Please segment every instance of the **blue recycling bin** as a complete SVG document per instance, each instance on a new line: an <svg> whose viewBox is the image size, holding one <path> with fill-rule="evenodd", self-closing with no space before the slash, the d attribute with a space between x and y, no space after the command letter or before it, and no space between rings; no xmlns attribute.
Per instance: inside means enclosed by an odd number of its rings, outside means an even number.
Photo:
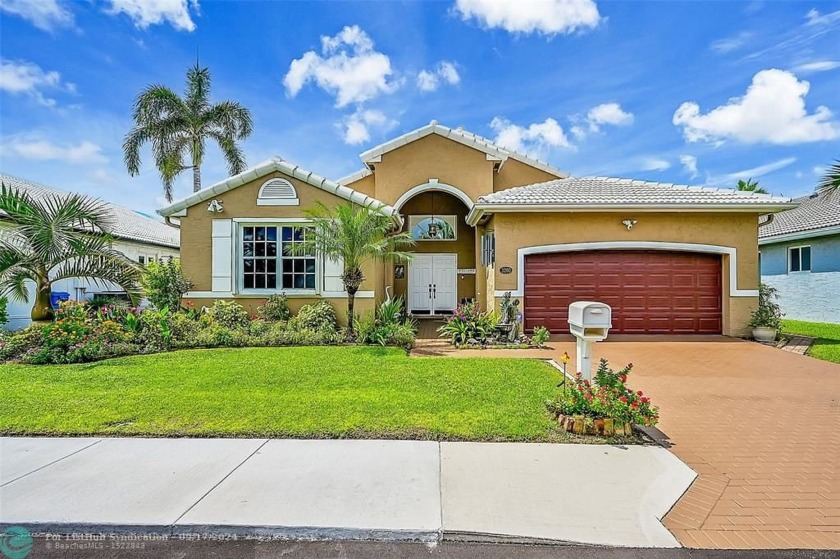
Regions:
<svg viewBox="0 0 840 559"><path fill-rule="evenodd" d="M58 309L59 305L62 301L68 301L70 298L70 294L66 292L51 292L50 297L50 302L52 309Z"/></svg>

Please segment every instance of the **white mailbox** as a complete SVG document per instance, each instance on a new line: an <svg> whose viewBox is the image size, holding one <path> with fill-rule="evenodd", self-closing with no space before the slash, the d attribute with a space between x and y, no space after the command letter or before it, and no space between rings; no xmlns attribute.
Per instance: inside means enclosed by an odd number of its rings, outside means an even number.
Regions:
<svg viewBox="0 0 840 559"><path fill-rule="evenodd" d="M568 321L571 333L577 337L586 339L588 341L602 341L607 337L608 332L612 325L611 320L611 307L604 303L589 301L579 301L569 305Z"/></svg>
<svg viewBox="0 0 840 559"><path fill-rule="evenodd" d="M580 301L569 304L568 321L571 333L576 339L576 363L577 371L583 374L584 378L591 381L592 377L591 366L591 343L606 339L609 331L612 326L611 307L604 303L589 301Z"/></svg>

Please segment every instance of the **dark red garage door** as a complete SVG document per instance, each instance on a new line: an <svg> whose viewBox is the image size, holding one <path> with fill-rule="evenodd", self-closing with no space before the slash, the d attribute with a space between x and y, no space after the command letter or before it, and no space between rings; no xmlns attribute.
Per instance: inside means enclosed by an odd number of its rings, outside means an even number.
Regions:
<svg viewBox="0 0 840 559"><path fill-rule="evenodd" d="M719 255L656 251L588 251L530 255L525 258L525 326L528 331L543 324L553 333L568 333L568 306L572 301L591 300L604 302L612 306L613 324L612 333L645 334L720 334L722 329L721 286L721 261Z"/></svg>

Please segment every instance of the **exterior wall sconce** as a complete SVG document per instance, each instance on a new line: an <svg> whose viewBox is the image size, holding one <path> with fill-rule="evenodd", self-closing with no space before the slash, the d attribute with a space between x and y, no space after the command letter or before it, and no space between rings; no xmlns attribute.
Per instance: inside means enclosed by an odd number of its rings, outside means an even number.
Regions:
<svg viewBox="0 0 840 559"><path fill-rule="evenodd" d="M637 220L633 219L626 219L621 222L624 224L629 232L637 222Z"/></svg>
<svg viewBox="0 0 840 559"><path fill-rule="evenodd" d="M224 210L222 203L214 198L208 205L207 211L213 213L222 213Z"/></svg>

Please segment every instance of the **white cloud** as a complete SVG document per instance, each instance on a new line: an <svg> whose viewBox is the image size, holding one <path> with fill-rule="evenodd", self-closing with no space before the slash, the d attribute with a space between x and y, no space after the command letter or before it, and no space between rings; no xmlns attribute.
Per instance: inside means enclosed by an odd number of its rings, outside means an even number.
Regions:
<svg viewBox="0 0 840 559"><path fill-rule="evenodd" d="M798 80L793 73L777 69L759 71L754 77L744 96L730 99L728 103L711 110L705 114L701 114L699 105L695 102L684 102L675 112L672 121L674 125L683 127L683 133L687 141L721 141L732 139L745 143L798 144L840 138L840 123L832 119L833 115L827 106L819 106L811 115L806 110L805 99L810 87L809 82Z"/></svg>
<svg viewBox="0 0 840 559"><path fill-rule="evenodd" d="M642 163L642 171L663 171L668 169L671 167L671 163L666 160L658 158L646 158Z"/></svg>
<svg viewBox="0 0 840 559"><path fill-rule="evenodd" d="M625 111L621 108L620 104L612 102L598 105L589 110L586 117L589 124L590 131L597 132L602 125L625 126L632 124L634 120L634 114Z"/></svg>
<svg viewBox="0 0 840 559"><path fill-rule="evenodd" d="M816 61L800 64L794 67L792 71L799 73L812 73L829 71L840 68L840 61L826 60L821 61Z"/></svg>
<svg viewBox="0 0 840 559"><path fill-rule="evenodd" d="M395 127L398 123L394 120L388 118L385 114L377 110L359 109L344 119L341 124L344 142L351 145L357 145L370 141L372 131L383 133Z"/></svg>
<svg viewBox="0 0 840 559"><path fill-rule="evenodd" d="M75 91L75 85L62 82L60 73L56 71L45 71L36 64L26 61L16 61L5 59L0 59L0 90L15 95L28 95L41 105L48 106L56 106L56 101L44 95L43 90L58 90Z"/></svg>
<svg viewBox="0 0 840 559"><path fill-rule="evenodd" d="M487 29L500 28L512 33L539 33L547 35L567 34L597 27L602 20L595 1L589 0L456 0L455 11L466 21L474 19Z"/></svg>
<svg viewBox="0 0 840 559"><path fill-rule="evenodd" d="M110 7L105 11L113 15L121 13L126 14L133 22L135 26L141 29L145 29L152 25L169 23L176 29L184 31L194 31L196 26L191 17L190 10L199 11L199 0L158 0L108 0Z"/></svg>
<svg viewBox="0 0 840 559"><path fill-rule="evenodd" d="M725 54L739 49L749 44L753 38L753 33L745 31L743 31L734 36L714 41L710 46L711 49L720 54Z"/></svg>
<svg viewBox="0 0 840 559"><path fill-rule="evenodd" d="M30 22L36 27L45 31L51 31L59 27L71 27L75 24L73 14L59 0L1 0L0 5L0 11L18 16Z"/></svg>
<svg viewBox="0 0 840 559"><path fill-rule="evenodd" d="M320 88L336 97L336 106L340 108L352 103L361 103L392 92L398 89L399 83L389 79L393 73L389 57L375 50L373 42L367 34L358 26L346 26L334 37L321 36L322 54L309 50L301 58L293 60L283 81L288 95L293 98L310 80Z"/></svg>
<svg viewBox="0 0 840 559"><path fill-rule="evenodd" d="M796 157L789 157L749 169L735 172L725 175L725 178L731 181L744 180L751 178L757 178L779 170L792 164L796 161Z"/></svg>
<svg viewBox="0 0 840 559"><path fill-rule="evenodd" d="M421 91L429 92L437 90L442 83L453 85L460 83L460 76L454 63L446 61L440 61L434 69L430 71L424 70L419 73L416 80L417 86Z"/></svg>
<svg viewBox="0 0 840 559"><path fill-rule="evenodd" d="M680 155L679 158L680 162L683 166L684 170L689 174L692 179L696 178L698 175L698 160L696 156L688 155Z"/></svg>
<svg viewBox="0 0 840 559"><path fill-rule="evenodd" d="M507 149L535 156L545 152L548 148L573 148L562 128L554 118L547 118L543 123L534 123L527 127L520 126L500 117L495 117L490 124L496 134L495 143Z"/></svg>
<svg viewBox="0 0 840 559"><path fill-rule="evenodd" d="M3 144L0 150L5 156L17 156L24 159L39 161L58 161L71 164L94 163L102 163L107 162L107 158L102 154L102 147L90 141L83 141L77 144L65 145L58 145L49 140L22 137L18 136L12 138Z"/></svg>
<svg viewBox="0 0 840 559"><path fill-rule="evenodd" d="M806 15L806 21L808 25L828 25L840 21L840 10L839 10L825 14L821 14L817 9L811 9Z"/></svg>

